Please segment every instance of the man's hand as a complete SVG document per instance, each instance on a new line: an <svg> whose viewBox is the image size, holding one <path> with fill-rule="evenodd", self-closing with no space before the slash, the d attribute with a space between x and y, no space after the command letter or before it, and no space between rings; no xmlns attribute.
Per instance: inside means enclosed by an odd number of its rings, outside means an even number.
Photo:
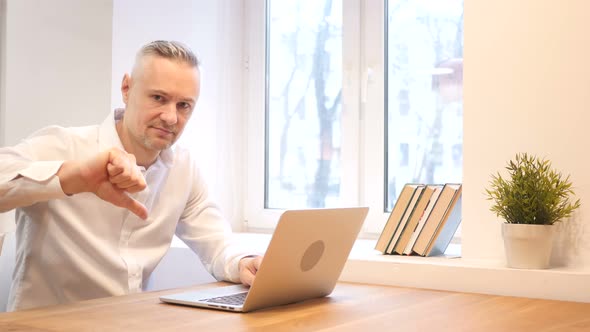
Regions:
<svg viewBox="0 0 590 332"><path fill-rule="evenodd" d="M259 268L263 258L263 256L249 256L242 258L239 262L239 273L241 282L246 285L251 286L255 278L255 276Z"/></svg>
<svg viewBox="0 0 590 332"><path fill-rule="evenodd" d="M141 218L146 219L148 213L146 207L142 204L129 196L127 193L133 193L141 191L147 186L144 178L137 166L135 156L117 148L112 148L102 152L93 158L82 161L67 161L63 163L57 174L59 178L64 193L71 195L83 192L91 192L95 194L100 198L117 206L126 208Z"/></svg>

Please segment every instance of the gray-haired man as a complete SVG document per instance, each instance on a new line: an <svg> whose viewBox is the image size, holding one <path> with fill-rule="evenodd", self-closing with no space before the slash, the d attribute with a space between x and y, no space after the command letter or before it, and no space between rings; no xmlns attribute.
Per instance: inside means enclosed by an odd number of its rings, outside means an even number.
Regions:
<svg viewBox="0 0 590 332"><path fill-rule="evenodd" d="M174 233L197 253L207 269L218 279L251 284L262 258L258 256L250 256L231 241L231 228L209 197L204 181L189 152L174 144L182 133L191 116L200 92L199 60L188 48L178 42L156 41L146 45L139 51L131 74L124 76L121 87L125 109L113 111L101 125L75 128L46 127L15 146L0 149L0 212L16 208L17 236L17 260L7 309L15 310L142 291L146 280L168 249Z"/></svg>

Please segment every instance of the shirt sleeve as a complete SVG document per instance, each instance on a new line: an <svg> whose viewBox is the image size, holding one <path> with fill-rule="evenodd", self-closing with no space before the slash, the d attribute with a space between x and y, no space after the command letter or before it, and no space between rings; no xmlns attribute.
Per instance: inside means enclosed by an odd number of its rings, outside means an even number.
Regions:
<svg viewBox="0 0 590 332"><path fill-rule="evenodd" d="M14 147L8 147L0 148L0 213L13 209L32 205L37 202L66 197L62 189L57 173L64 161L59 159L59 151L63 149L64 139L55 133L60 132L55 128L48 128L33 135ZM55 158L51 158L52 152L54 152Z"/></svg>
<svg viewBox="0 0 590 332"><path fill-rule="evenodd" d="M235 239L229 223L222 215L219 208L209 197L206 186L198 171L194 169L195 174L192 191L183 214L177 226L176 235L182 240L198 255L206 269L218 280L223 280L240 283L238 264L243 257L257 254L240 245Z"/></svg>

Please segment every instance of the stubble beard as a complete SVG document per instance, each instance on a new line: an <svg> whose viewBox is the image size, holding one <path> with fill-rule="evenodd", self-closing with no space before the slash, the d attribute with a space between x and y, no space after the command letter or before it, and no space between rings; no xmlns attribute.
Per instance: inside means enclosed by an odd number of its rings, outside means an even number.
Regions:
<svg viewBox="0 0 590 332"><path fill-rule="evenodd" d="M162 123L153 123L148 126L148 128L163 128L173 133L172 139L163 143L164 138L160 138L156 136L154 137L150 137L147 131L142 135L141 140L145 148L152 150L162 151L171 147L175 142L177 138L178 132L174 127L167 126Z"/></svg>
<svg viewBox="0 0 590 332"><path fill-rule="evenodd" d="M165 143L161 143L162 140L158 140L157 138L151 138L146 135L147 136L143 136L141 140L143 144L143 146L147 148L147 149L161 151L167 149L171 147L175 141L174 139Z"/></svg>

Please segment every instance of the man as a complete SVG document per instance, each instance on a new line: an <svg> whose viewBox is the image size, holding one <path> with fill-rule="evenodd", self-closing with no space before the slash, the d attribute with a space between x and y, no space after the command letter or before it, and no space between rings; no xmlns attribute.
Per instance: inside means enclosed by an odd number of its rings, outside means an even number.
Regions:
<svg viewBox="0 0 590 332"><path fill-rule="evenodd" d="M180 237L200 258L210 273L217 278L251 285L262 258L258 256L249 256L231 241L231 229L209 197L202 176L188 152L174 144L182 133L193 112L200 90L199 61L189 49L177 42L155 41L144 46L138 53L131 75L124 75L121 88L125 109L115 111L99 126L64 128L53 126L42 129L16 146L0 149L0 212L16 208L17 236L16 264L8 305L9 311L141 291L149 276L168 249L174 234Z"/></svg>

